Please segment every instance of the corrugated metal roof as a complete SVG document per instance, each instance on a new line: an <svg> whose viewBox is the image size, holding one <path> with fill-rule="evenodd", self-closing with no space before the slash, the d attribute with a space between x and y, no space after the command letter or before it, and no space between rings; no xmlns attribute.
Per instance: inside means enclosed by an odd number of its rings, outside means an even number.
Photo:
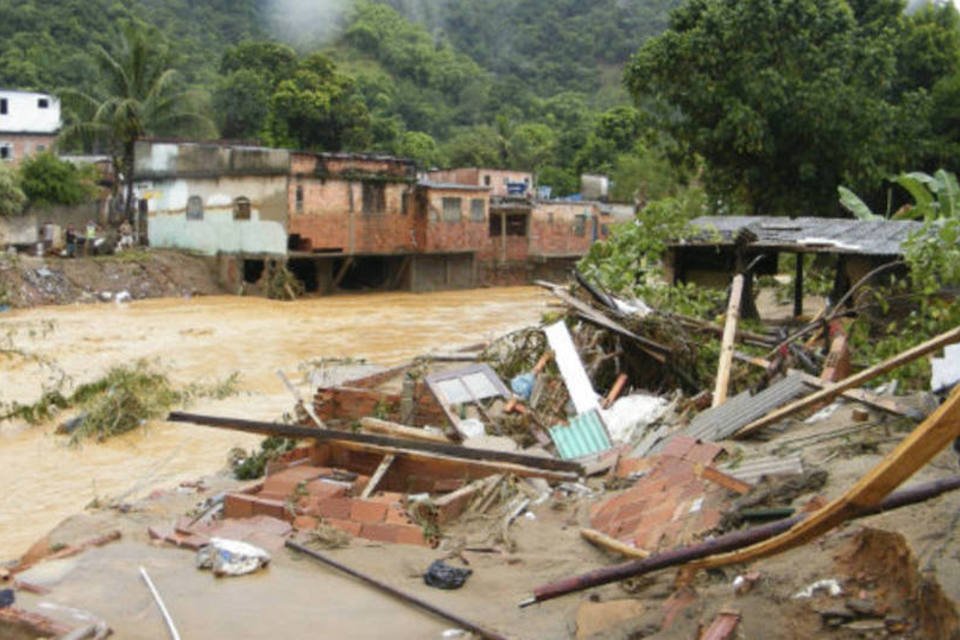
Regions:
<svg viewBox="0 0 960 640"><path fill-rule="evenodd" d="M761 457L738 462L734 464L721 465L720 469L725 473L749 484L756 484L763 476L801 475L804 471L801 456L798 454L790 457Z"/></svg>
<svg viewBox="0 0 960 640"><path fill-rule="evenodd" d="M567 460L579 458L610 449L612 444L598 411L595 409L570 419L568 425L558 425L549 429L549 434L554 443L561 458Z"/></svg>
<svg viewBox="0 0 960 640"><path fill-rule="evenodd" d="M923 227L921 222L896 220L866 221L851 219L803 217L794 218L763 216L702 216L692 221L691 225L699 232L695 236L676 242L671 246L708 245L730 245L740 229L747 229L757 237L757 241L750 243L750 247L791 249L795 250L868 255L898 255L902 253L902 246L909 236Z"/></svg>
<svg viewBox="0 0 960 640"><path fill-rule="evenodd" d="M754 396L746 391L730 399L722 405L704 411L696 416L682 433L700 440L717 441L730 437L746 425L795 399L810 393L810 388L805 384L802 374L792 373Z"/></svg>

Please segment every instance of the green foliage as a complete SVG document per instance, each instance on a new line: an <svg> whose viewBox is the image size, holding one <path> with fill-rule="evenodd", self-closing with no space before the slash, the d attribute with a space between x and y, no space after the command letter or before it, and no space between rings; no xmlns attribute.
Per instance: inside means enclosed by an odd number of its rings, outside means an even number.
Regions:
<svg viewBox="0 0 960 640"><path fill-rule="evenodd" d="M416 131L407 131L400 135L394 149L396 155L414 160L419 167L426 169L443 165L443 156L435 139L427 133Z"/></svg>
<svg viewBox="0 0 960 640"><path fill-rule="evenodd" d="M268 142L273 145L317 150L338 151L347 148L363 148L370 142L369 133L370 124L369 113L363 99L356 91L353 79L337 71L334 61L322 54L314 53L300 61L292 77L280 81L270 100L270 109L266 125Z"/></svg>
<svg viewBox="0 0 960 640"><path fill-rule="evenodd" d="M238 449L232 450L230 458L230 464L235 477L240 480L249 480L258 478L263 476L268 462L293 449L297 441L279 436L272 436L261 441L260 451L252 451L248 453Z"/></svg>
<svg viewBox="0 0 960 640"><path fill-rule="evenodd" d="M32 205L73 205L89 202L96 194L98 189L96 183L99 177L97 169L91 165L78 166L70 162L61 160L49 150L34 155L24 160L19 167L21 188Z"/></svg>
<svg viewBox="0 0 960 640"><path fill-rule="evenodd" d="M956 71L960 57L951 18L906 17L894 2L882 10L841 1L784 0L775 7L765 0L694 0L673 12L669 31L645 43L627 70L627 81L633 96L647 109L653 125L669 133L677 143L679 155L701 154L707 164L704 179L709 191L721 202L744 202L753 213L826 215L836 211L836 188L841 182L877 188L885 175L919 162L941 143L931 132L929 91L937 80ZM898 43L909 43L910 54L898 53ZM953 8L944 8L943 16L954 16Z"/></svg>
<svg viewBox="0 0 960 640"><path fill-rule="evenodd" d="M588 275L596 277L606 288L616 292L627 292L650 276L656 276L662 273L661 259L670 240L680 238L689 233L689 221L701 214L704 204L704 195L701 189L690 188L675 196L652 202L637 214L637 218L632 222L616 226L607 241L594 244L578 267Z"/></svg>
<svg viewBox="0 0 960 640"><path fill-rule="evenodd" d="M26 201L26 197L23 191L17 183L16 177L14 173L7 165L0 163L0 216L14 216L19 215L22 211Z"/></svg>

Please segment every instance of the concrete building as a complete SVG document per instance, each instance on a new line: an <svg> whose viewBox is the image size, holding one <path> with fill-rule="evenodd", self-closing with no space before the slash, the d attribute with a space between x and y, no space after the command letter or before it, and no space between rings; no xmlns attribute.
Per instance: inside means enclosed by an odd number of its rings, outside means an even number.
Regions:
<svg viewBox="0 0 960 640"><path fill-rule="evenodd" d="M186 249L208 255L227 254L285 257L287 249L287 186L290 169L290 153L284 150L197 143L142 141L137 143L135 165L135 193L139 201L139 232L145 234L151 246Z"/></svg>
<svg viewBox="0 0 960 640"><path fill-rule="evenodd" d="M48 94L0 89L0 160L17 164L24 158L52 147L61 126L60 104L58 99Z"/></svg>
<svg viewBox="0 0 960 640"><path fill-rule="evenodd" d="M423 175L425 181L440 183L447 183L486 187L490 188L490 197L527 197L532 194L533 184L533 174L528 172L510 170L483 168L458 168L452 169L430 171Z"/></svg>

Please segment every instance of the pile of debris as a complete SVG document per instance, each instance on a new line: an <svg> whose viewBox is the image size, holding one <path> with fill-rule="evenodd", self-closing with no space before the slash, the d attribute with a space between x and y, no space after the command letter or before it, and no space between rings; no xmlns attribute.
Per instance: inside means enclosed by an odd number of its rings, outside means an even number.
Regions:
<svg viewBox="0 0 960 640"><path fill-rule="evenodd" d="M510 555L516 550L510 531L520 517L535 519L539 505L568 510L583 540L626 561L537 587L521 607L675 566L681 570L652 630L669 629L695 600L698 570L726 567L768 557L809 542L849 520L925 501L960 487L960 477L944 477L897 492L893 491L960 435L960 391L936 408L862 386L901 365L960 341L960 327L853 374L843 326L824 317L819 346L809 329L789 335L738 328L739 285L735 278L725 326L650 309L638 301L622 301L583 283L578 292L543 282L561 304L562 314L555 321L455 353L427 356L395 368L348 364L349 374L314 376L314 396L306 401L281 373L296 399L295 421L282 424L174 412L168 419L291 439L297 446L277 448L262 480L209 498L193 516L149 529L152 539L199 551L198 562L224 576L262 569L283 546L341 569L483 637L502 637L334 561L318 550L342 547L352 539L441 549L444 561L461 557L465 548ZM956 610L942 594L936 599L937 616L925 608L885 602L857 547L839 566L847 577L811 587L809 612L826 628L911 633L918 637L955 637L960 631ZM829 460L866 451L884 458L847 491L829 503L820 493L834 471ZM739 611L704 609L699 638L731 638L744 620ZM462 588L472 571L439 563L430 566L424 578L432 586ZM594 602L585 602L577 623L583 637L620 616ZM935 370L937 388L953 388L956 350L948 350ZM736 574L734 592L745 595L762 577L758 571ZM906 598L927 597L933 588L917 579ZM842 424L822 425L844 403ZM706 346L705 334L721 338L719 350ZM790 419L803 412L816 414L804 421ZM703 373L710 356L716 375Z"/></svg>

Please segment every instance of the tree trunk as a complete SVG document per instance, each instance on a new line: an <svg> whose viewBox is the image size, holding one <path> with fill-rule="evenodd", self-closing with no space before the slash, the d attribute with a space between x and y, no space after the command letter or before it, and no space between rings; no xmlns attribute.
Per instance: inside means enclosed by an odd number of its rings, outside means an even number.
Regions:
<svg viewBox="0 0 960 640"><path fill-rule="evenodd" d="M125 182L124 215L124 219L131 224L135 224L132 215L132 210L134 186L135 143L133 141L124 144L123 165L123 175Z"/></svg>

